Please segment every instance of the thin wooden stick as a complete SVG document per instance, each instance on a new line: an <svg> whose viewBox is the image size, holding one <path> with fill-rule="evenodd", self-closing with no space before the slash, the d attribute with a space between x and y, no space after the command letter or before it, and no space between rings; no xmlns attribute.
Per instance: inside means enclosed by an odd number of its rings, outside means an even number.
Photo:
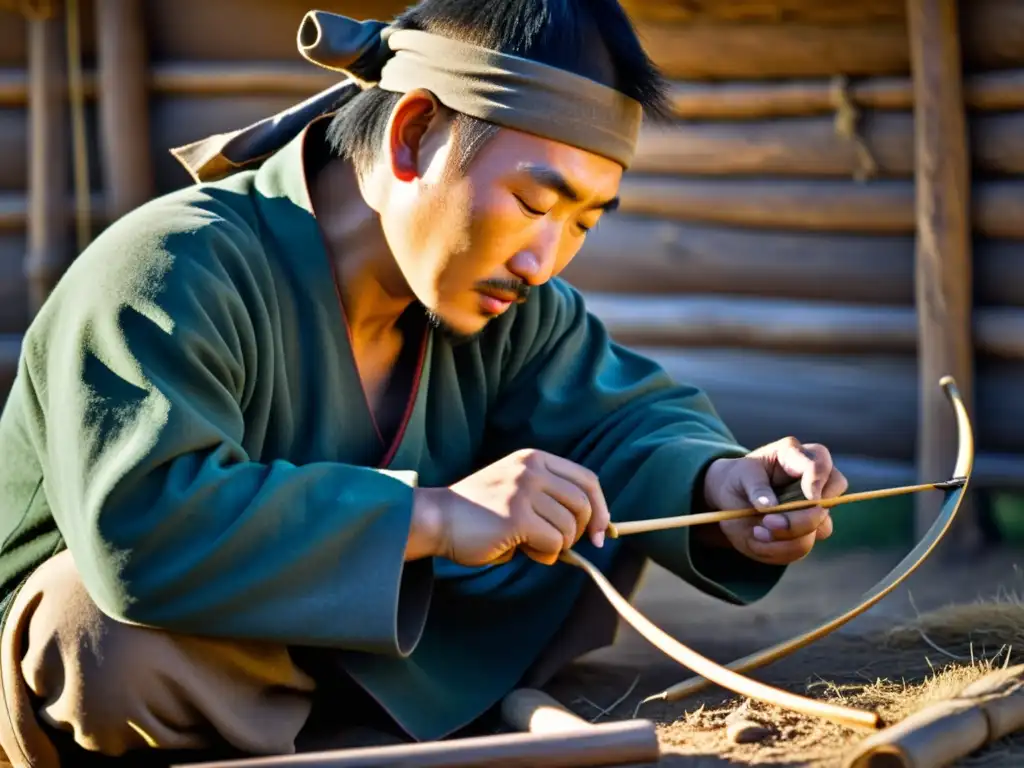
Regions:
<svg viewBox="0 0 1024 768"><path fill-rule="evenodd" d="M812 500L802 499L762 509L752 508L711 512L655 519L632 521L610 524L606 534L611 538L616 538L626 535L713 523L735 519L818 507L831 508L851 503L885 498L933 490L947 490L962 486L966 478L954 478L947 481L874 490L824 499Z"/></svg>

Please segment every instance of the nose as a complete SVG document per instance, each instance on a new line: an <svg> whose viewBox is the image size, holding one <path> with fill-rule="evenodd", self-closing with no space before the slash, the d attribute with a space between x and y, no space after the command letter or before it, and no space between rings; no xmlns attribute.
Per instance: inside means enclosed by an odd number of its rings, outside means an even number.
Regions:
<svg viewBox="0 0 1024 768"><path fill-rule="evenodd" d="M517 252L508 263L509 270L517 277L529 285L534 286L541 285L550 280L557 266L560 240L558 234L550 231L543 236L536 238L529 246ZM558 228L552 227L546 229L553 230Z"/></svg>

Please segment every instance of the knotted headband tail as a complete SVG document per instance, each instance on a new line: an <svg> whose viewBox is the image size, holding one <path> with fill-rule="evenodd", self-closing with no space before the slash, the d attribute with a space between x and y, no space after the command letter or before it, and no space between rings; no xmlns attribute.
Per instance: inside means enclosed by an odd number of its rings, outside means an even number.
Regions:
<svg viewBox="0 0 1024 768"><path fill-rule="evenodd" d="M377 20L360 21L324 11L309 11L298 28L297 43L300 54L314 65L345 74L346 80L285 111L236 131L213 136L170 150L197 182L208 181L254 166L299 134L313 120L340 107L363 89L371 87L401 93L424 87L451 109L479 119L574 146L611 159L628 168L632 162L642 119L641 104L610 87L555 67L424 32L395 29Z"/></svg>

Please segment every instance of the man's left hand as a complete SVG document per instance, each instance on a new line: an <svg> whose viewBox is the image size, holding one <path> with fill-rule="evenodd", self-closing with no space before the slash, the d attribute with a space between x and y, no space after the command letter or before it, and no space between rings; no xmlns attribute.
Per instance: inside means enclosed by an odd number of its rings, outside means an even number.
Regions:
<svg viewBox="0 0 1024 768"><path fill-rule="evenodd" d="M717 460L710 465L705 477L704 492L706 502L712 511L753 507L761 509L779 504L774 489L798 481L806 499L832 498L843 494L849 485L846 479L834 466L829 451L821 444L802 444L793 438L787 438L762 447L741 458ZM820 506L807 509L724 521L719 524L721 531L736 550L759 562L781 565L799 561L810 552L817 541L827 538L832 534L832 520L828 511Z"/></svg>

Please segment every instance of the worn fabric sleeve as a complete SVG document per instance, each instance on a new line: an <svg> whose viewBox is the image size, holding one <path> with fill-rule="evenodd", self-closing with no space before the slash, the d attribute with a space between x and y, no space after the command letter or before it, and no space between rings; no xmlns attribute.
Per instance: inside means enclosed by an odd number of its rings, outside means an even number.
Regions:
<svg viewBox="0 0 1024 768"><path fill-rule="evenodd" d="M272 355L273 298L268 293L259 243L252 234L199 214L190 222L174 211L180 230L160 236L154 223L121 222L102 234L69 273L27 338L24 363L33 383L36 442L45 467L45 488L58 526L92 596L104 613L121 620L181 632L331 647L402 656L412 653L423 629L433 582L431 561L403 562L412 515L412 487L391 473L326 461L300 466L281 460L261 462L242 446L258 444L270 418L254 381L258 362Z"/></svg>
<svg viewBox="0 0 1024 768"><path fill-rule="evenodd" d="M685 515L702 509L704 472L717 458L742 456L747 453L719 417L705 392L691 385L675 383L657 362L613 342L603 324L587 311L582 296L568 284L555 279L522 307L508 331L500 393L493 406L489 439L493 459L520 448L536 448L571 459L597 473L615 521ZM758 563L729 548L706 549L692 542L688 528L634 535L622 540L627 546L638 547L654 561L711 595L739 605L757 600L775 586L785 569Z"/></svg>

